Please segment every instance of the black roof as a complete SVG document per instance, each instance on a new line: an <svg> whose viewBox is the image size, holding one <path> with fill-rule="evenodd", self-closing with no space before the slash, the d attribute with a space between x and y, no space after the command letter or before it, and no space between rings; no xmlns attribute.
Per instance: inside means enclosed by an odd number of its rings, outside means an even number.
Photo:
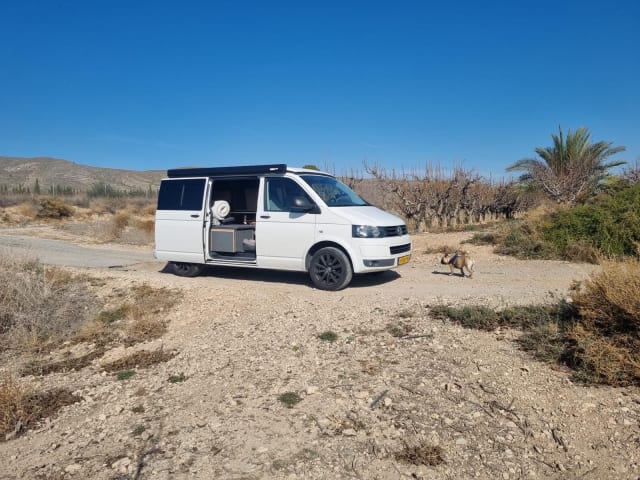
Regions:
<svg viewBox="0 0 640 480"><path fill-rule="evenodd" d="M272 173L285 173L287 169L286 164L272 164L268 165L235 166L227 167L207 167L185 168L171 169L167 171L168 178L195 177L224 176L233 175L246 175Z"/></svg>

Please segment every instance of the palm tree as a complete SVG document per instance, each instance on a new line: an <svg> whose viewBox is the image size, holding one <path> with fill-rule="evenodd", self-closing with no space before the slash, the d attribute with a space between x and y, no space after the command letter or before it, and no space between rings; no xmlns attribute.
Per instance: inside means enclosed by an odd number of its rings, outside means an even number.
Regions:
<svg viewBox="0 0 640 480"><path fill-rule="evenodd" d="M550 198L560 203L574 204L586 198L596 192L599 186L610 175L609 169L627 163L623 161L605 161L611 156L626 150L624 146L613 147L611 142L602 141L595 143L591 143L591 135L587 128L580 128L574 132L569 130L565 139L561 127L558 135L552 133L553 147L538 147L534 150L540 158L528 158L520 160L508 167L506 171L524 171L519 179L522 184L540 187Z"/></svg>

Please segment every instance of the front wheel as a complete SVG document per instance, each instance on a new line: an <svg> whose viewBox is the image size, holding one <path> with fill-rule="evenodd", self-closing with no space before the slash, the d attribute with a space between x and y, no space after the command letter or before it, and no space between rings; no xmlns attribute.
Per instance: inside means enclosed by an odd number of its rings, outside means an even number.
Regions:
<svg viewBox="0 0 640 480"><path fill-rule="evenodd" d="M173 273L178 276L187 277L194 277L199 275L204 269L204 265L200 264L187 263L181 262L171 262L171 268Z"/></svg>
<svg viewBox="0 0 640 480"><path fill-rule="evenodd" d="M333 291L341 290L347 286L352 280L353 273L350 261L346 254L340 249L333 247L325 247L317 251L313 256L310 263L309 274L314 285L319 289Z"/></svg>

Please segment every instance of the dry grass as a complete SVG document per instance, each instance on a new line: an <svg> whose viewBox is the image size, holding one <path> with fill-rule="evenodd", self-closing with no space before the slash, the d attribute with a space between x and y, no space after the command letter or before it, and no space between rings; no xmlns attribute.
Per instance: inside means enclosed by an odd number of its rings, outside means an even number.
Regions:
<svg viewBox="0 0 640 480"><path fill-rule="evenodd" d="M131 345L159 338L166 333L167 327L166 323L163 319L147 316L142 316L132 321L125 330L126 336L125 344Z"/></svg>
<svg viewBox="0 0 640 480"><path fill-rule="evenodd" d="M155 230L155 220L153 219L139 219L135 221L134 226L138 229L147 234L154 234Z"/></svg>
<svg viewBox="0 0 640 480"><path fill-rule="evenodd" d="M27 396L26 390L10 375L5 371L0 381L0 441L4 440L4 435L12 431L19 420L25 417L25 408Z"/></svg>
<svg viewBox="0 0 640 480"><path fill-rule="evenodd" d="M110 372L118 371L136 368L145 368L160 363L166 362L176 356L178 352L176 351L164 351L160 349L153 351L142 350L131 354L112 362L101 365L105 371Z"/></svg>
<svg viewBox="0 0 640 480"><path fill-rule="evenodd" d="M585 382L618 386L640 385L640 272L640 259L634 258L619 262L608 261L602 262L602 269L586 281L573 287L571 304L561 299L556 305L515 306L498 311L482 306L468 306L457 308L436 305L429 310L433 318L447 318L466 327L491 331L499 327L516 328L524 331L518 341L522 348L541 360L566 364L573 368L577 379Z"/></svg>
<svg viewBox="0 0 640 480"><path fill-rule="evenodd" d="M17 206L15 210L21 216L30 219L36 219L38 212L36 208L32 202L24 202Z"/></svg>
<svg viewBox="0 0 640 480"><path fill-rule="evenodd" d="M12 349L19 350L42 351L73 337L84 323L95 314L97 298L90 292L87 277L73 277L68 273L56 268L46 268L32 258L14 258L7 256L0 256L0 350Z"/></svg>
<svg viewBox="0 0 640 480"><path fill-rule="evenodd" d="M174 305L178 298L178 294L175 290L151 288L147 283L133 287L125 293L121 303L116 306L103 310L91 321L84 324L76 336L75 341L91 342L101 345L119 342L130 345L158 338L166 333L167 323L164 318L164 313Z"/></svg>
<svg viewBox="0 0 640 480"><path fill-rule="evenodd" d="M574 292L574 302L580 316L579 324L570 332L567 357L569 362L579 370L581 379L591 382L618 385L640 384L640 295L640 259L632 259L622 262L604 262L601 271L595 274Z"/></svg>
<svg viewBox="0 0 640 480"><path fill-rule="evenodd" d="M28 428L41 419L52 416L61 408L79 401L79 397L75 396L68 390L63 388L42 392L33 392L22 386L9 374L5 372L0 380L0 441L4 440L6 434Z"/></svg>

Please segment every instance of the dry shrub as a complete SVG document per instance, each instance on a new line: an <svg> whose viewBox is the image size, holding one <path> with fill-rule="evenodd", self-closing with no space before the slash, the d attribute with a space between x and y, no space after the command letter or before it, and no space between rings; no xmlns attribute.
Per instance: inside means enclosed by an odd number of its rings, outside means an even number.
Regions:
<svg viewBox="0 0 640 480"><path fill-rule="evenodd" d="M640 343L637 339L632 339L627 336L619 336L610 337L602 336L596 332L589 331L578 324L569 335L571 343L568 349L567 360L576 370L576 377L580 380L590 383L595 383L619 386L640 385Z"/></svg>
<svg viewBox="0 0 640 480"><path fill-rule="evenodd" d="M165 334L167 329L166 322L160 319L148 316L144 316L135 320L129 324L125 331L126 335L126 344L130 345L158 338Z"/></svg>
<svg viewBox="0 0 640 480"><path fill-rule="evenodd" d="M8 373L4 371L0 384L0 441L4 440L4 435L9 432L13 431L18 421L24 417L27 394L24 388Z"/></svg>
<svg viewBox="0 0 640 480"><path fill-rule="evenodd" d="M5 372L0 382L0 441L4 439L6 434L14 431L19 424L23 429L31 426L41 419L52 416L61 408L79 401L80 397L73 395L68 389L60 388L43 392L31 392L22 386L9 374Z"/></svg>
<svg viewBox="0 0 640 480"><path fill-rule="evenodd" d="M131 217L129 213L125 212L120 212L115 214L112 220L112 235L114 238L118 238L129 224Z"/></svg>
<svg viewBox="0 0 640 480"><path fill-rule="evenodd" d="M79 357L72 357L59 361L55 362L35 361L31 362L24 368L20 372L21 376L34 375L40 376L47 375L51 373L73 371L78 371L91 364L94 359L101 357L104 353L104 349L100 348Z"/></svg>
<svg viewBox="0 0 640 480"><path fill-rule="evenodd" d="M155 221L152 219L145 219L141 220L137 220L134 224L135 227L144 232L148 234L154 234L155 228Z"/></svg>
<svg viewBox="0 0 640 480"><path fill-rule="evenodd" d="M45 218L58 219L73 216L73 207L67 204L64 199L57 197L42 197L38 200L37 215L38 218Z"/></svg>
<svg viewBox="0 0 640 480"><path fill-rule="evenodd" d="M444 454L443 449L439 446L426 444L410 446L405 442L404 448L402 451L395 453L395 458L402 461L416 465L436 466L444 463Z"/></svg>
<svg viewBox="0 0 640 480"><path fill-rule="evenodd" d="M585 240L579 240L568 245L565 249L564 253L566 258L570 259L575 262L584 262L594 264L599 264L601 255L596 248Z"/></svg>
<svg viewBox="0 0 640 480"><path fill-rule="evenodd" d="M570 342L566 359L579 370L579 377L590 382L618 385L640 384L640 295L640 259L631 259L623 262L605 262L601 271L595 274L574 292L574 303L580 315L579 323L569 335Z"/></svg>
<svg viewBox="0 0 640 480"><path fill-rule="evenodd" d="M21 216L31 219L35 219L38 215L38 211L32 202L25 202L17 206L16 211Z"/></svg>
<svg viewBox="0 0 640 480"><path fill-rule="evenodd" d="M0 348L22 350L43 350L73 336L84 322L93 316L96 300L93 294L89 291L86 278L73 276L59 269L47 268L32 258L12 258L7 255L0 257Z"/></svg>
<svg viewBox="0 0 640 480"><path fill-rule="evenodd" d="M112 362L107 363L102 366L105 371L110 372L118 371L135 368L145 368L160 363L166 362L176 356L178 352L176 351L170 351L166 352L161 349L153 351L144 350L136 352Z"/></svg>
<svg viewBox="0 0 640 480"><path fill-rule="evenodd" d="M603 262L601 271L593 275L584 283L583 288L574 293L574 300L582 317L582 323L588 330L597 331L604 335L627 334L633 334L637 336L640 330L640 266L640 259L630 259L622 262Z"/></svg>
<svg viewBox="0 0 640 480"><path fill-rule="evenodd" d="M145 206L141 209L141 213L144 215L155 215L156 211L156 203L154 202Z"/></svg>

